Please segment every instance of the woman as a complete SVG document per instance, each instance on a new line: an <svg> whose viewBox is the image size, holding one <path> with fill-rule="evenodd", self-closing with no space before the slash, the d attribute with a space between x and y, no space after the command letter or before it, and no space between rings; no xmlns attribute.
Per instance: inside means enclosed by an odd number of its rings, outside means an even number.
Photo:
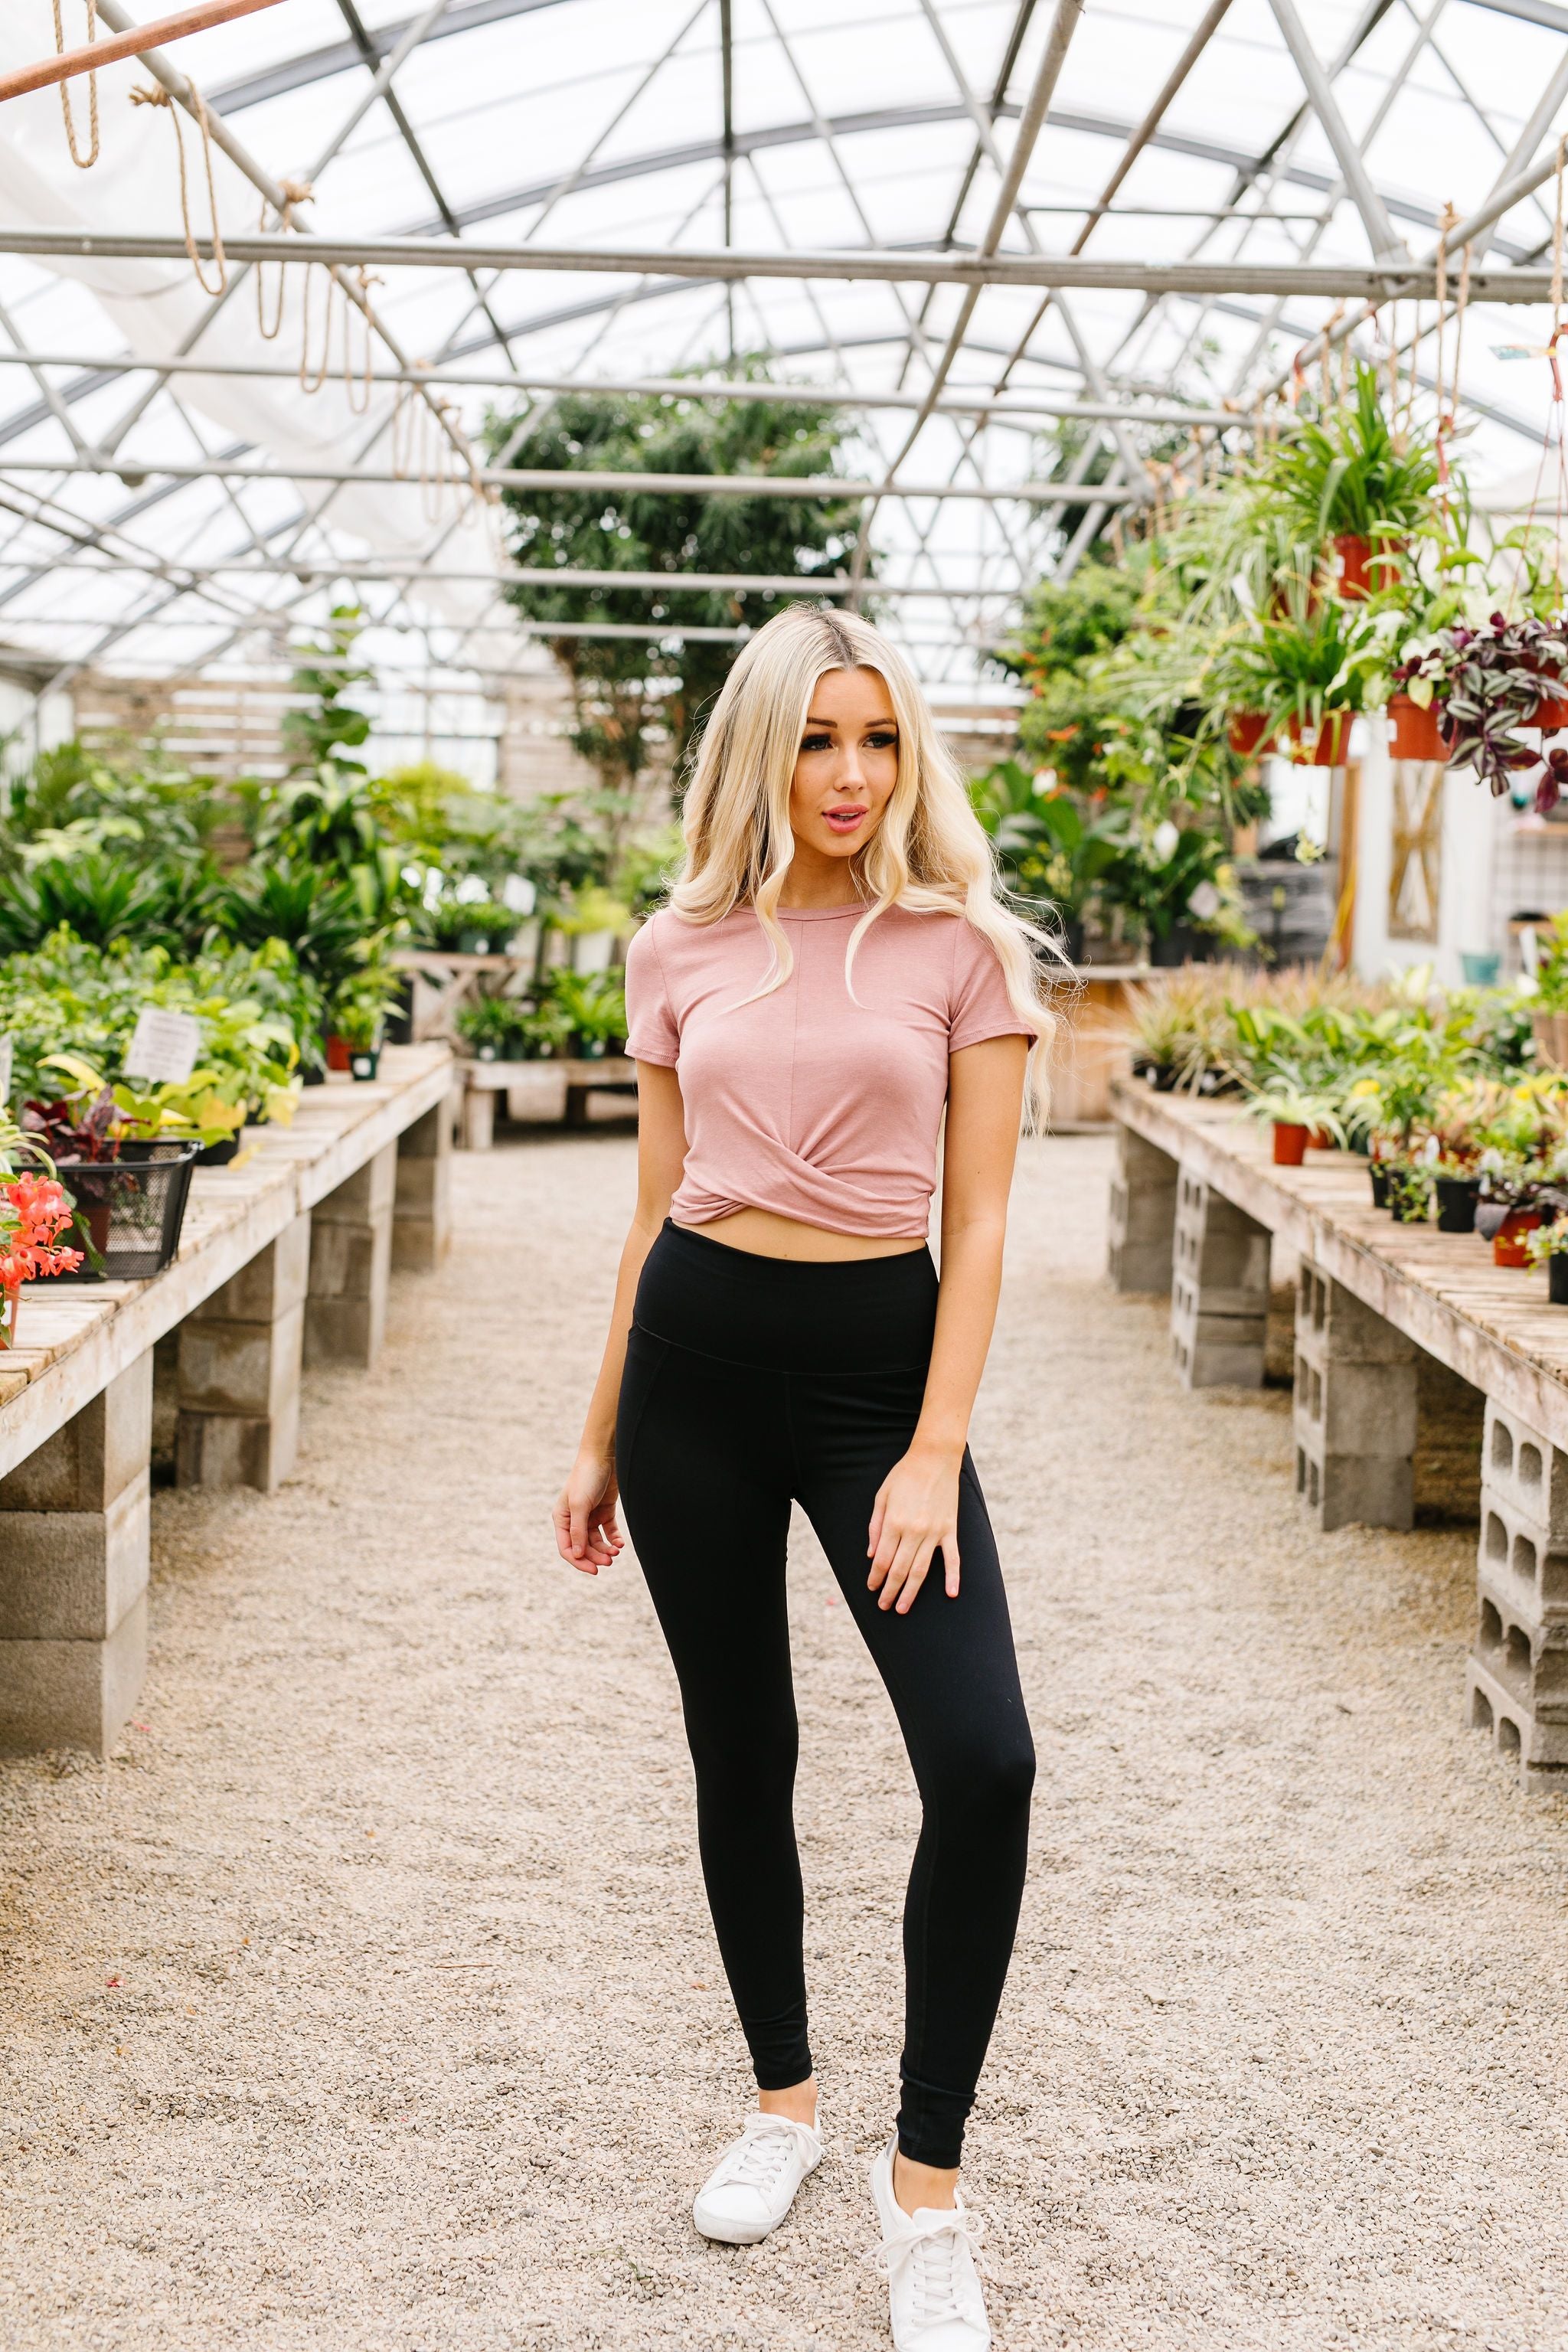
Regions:
<svg viewBox="0 0 1568 2352"><path fill-rule="evenodd" d="M780 2223L821 2153L803 1969L803 1892L791 1811L797 1744L785 1615L785 1539L792 1499L810 1517L898 1713L924 1808L904 1914L906 2026L898 2132L871 2171L898 2352L980 2352L991 2340L958 2179L962 2136L1006 1974L1022 1890L1034 1758L994 1540L965 1438L999 1295L1007 1200L1030 1051L1048 1034L1026 930L997 900L988 845L912 675L895 648L864 620L796 605L762 628L738 656L704 735L685 810L685 857L668 902L633 940L626 981L640 1104L638 1202L623 1255L609 1339L578 1454L554 1514L561 1554L594 1575L618 1553L617 1488L678 1675L695 1771L700 1854L717 1937L759 2085L759 2106L695 2200L696 2226L711 2239L753 2244ZM945 1107L940 1286L925 1241Z"/></svg>

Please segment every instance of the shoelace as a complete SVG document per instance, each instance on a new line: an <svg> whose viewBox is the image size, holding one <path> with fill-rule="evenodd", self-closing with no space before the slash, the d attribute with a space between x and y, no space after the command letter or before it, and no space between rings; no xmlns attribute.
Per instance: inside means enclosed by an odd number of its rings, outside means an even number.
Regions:
<svg viewBox="0 0 1568 2352"><path fill-rule="evenodd" d="M915 2322L922 2327L973 2316L959 2295L959 2249L966 2249L977 2270L981 2269L980 2217L971 2210L948 2212L916 2233L886 2239L875 2252L874 2262L890 2282L897 2282L907 2269L910 2273L910 2294Z"/></svg>
<svg viewBox="0 0 1568 2352"><path fill-rule="evenodd" d="M784 2117L765 2116L748 2122L740 2143L722 2168L722 2182L756 2188L765 2195L772 2190L782 2169L804 2138L805 2128Z"/></svg>

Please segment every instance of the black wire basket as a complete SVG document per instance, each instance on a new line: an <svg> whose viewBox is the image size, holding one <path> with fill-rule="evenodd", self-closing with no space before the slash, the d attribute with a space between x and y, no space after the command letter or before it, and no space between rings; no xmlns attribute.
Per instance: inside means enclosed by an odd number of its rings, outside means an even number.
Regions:
<svg viewBox="0 0 1568 2352"><path fill-rule="evenodd" d="M57 1164L58 1176L76 1209L71 1228L59 1238L62 1245L82 1250L84 1262L75 1273L58 1278L75 1282L142 1280L163 1271L177 1253L198 1146L194 1142L123 1142L115 1160L96 1162L62 1158Z"/></svg>

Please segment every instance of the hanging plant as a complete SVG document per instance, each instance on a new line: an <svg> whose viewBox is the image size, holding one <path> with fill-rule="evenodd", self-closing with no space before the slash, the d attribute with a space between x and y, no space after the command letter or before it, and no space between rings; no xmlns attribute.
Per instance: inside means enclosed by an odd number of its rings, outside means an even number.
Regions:
<svg viewBox="0 0 1568 2352"><path fill-rule="evenodd" d="M1496 612L1481 629L1456 626L1439 633L1437 646L1445 689L1442 728L1451 766L1471 768L1499 798L1509 791L1513 772L1542 763L1542 745L1525 740L1524 729L1550 730L1568 718L1568 636L1562 623L1530 618L1510 622ZM1563 792L1564 761L1548 760L1537 793L1537 806L1543 814L1555 805ZM1418 681L1414 676L1408 686L1414 698Z"/></svg>
<svg viewBox="0 0 1568 2352"><path fill-rule="evenodd" d="M1257 477L1264 497L1297 537L1319 547L1332 544L1335 593L1355 601L1395 585L1404 571L1410 539L1432 534L1439 467L1436 448L1426 439L1408 439L1397 431L1384 409L1377 369L1358 363L1352 399L1320 418L1304 420L1268 454Z"/></svg>

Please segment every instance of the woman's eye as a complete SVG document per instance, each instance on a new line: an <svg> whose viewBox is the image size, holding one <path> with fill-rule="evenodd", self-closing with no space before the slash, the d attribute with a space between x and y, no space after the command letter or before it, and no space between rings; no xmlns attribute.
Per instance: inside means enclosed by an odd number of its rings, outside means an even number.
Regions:
<svg viewBox="0 0 1568 2352"><path fill-rule="evenodd" d="M808 734L803 740L801 747L803 752L823 751L831 748L831 738L825 733Z"/></svg>
<svg viewBox="0 0 1568 2352"><path fill-rule="evenodd" d="M874 732L866 739L868 748L879 749L896 748L898 740L896 733L889 730Z"/></svg>

